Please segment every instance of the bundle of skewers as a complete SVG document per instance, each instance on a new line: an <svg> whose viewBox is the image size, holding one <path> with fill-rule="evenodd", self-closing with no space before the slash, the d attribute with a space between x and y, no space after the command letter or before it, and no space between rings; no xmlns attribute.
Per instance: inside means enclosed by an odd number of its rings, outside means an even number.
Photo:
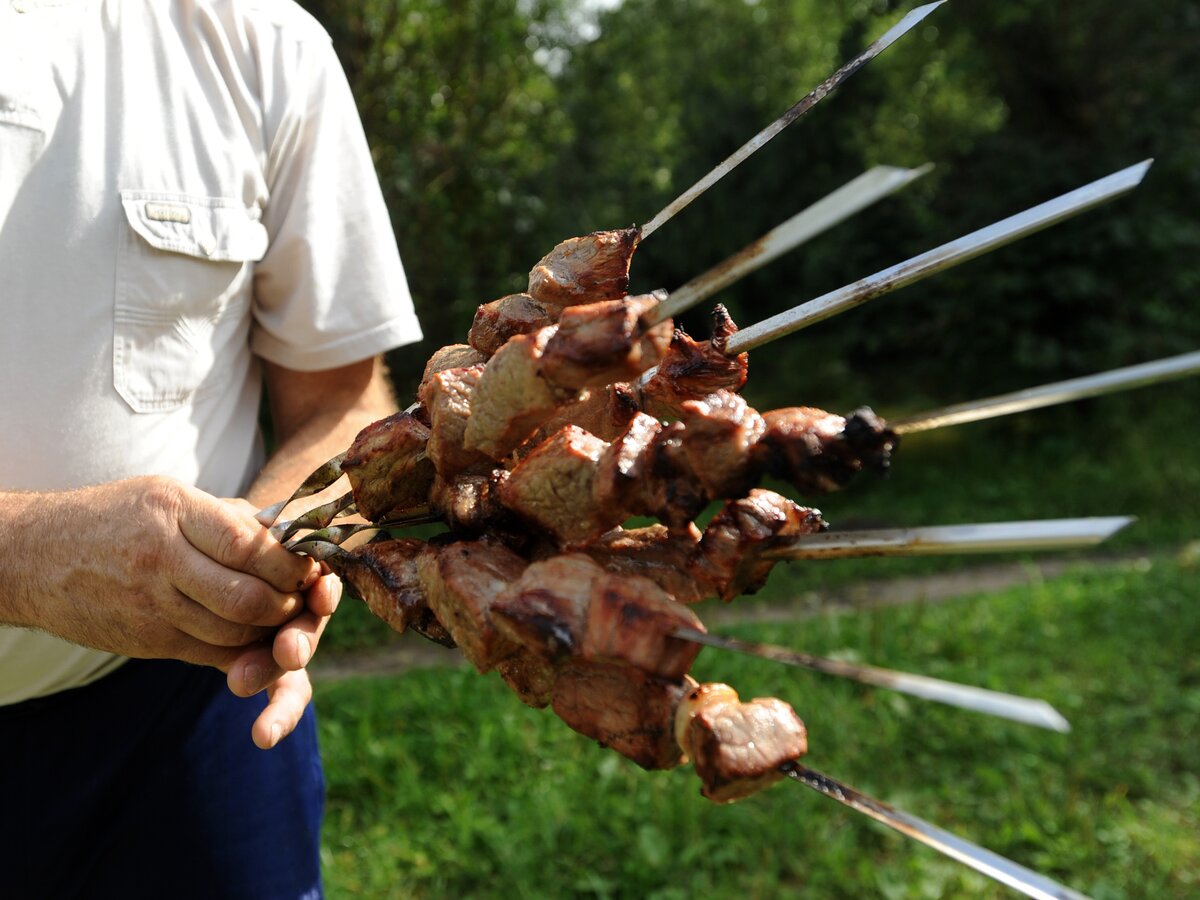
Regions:
<svg viewBox="0 0 1200 900"><path fill-rule="evenodd" d="M705 796L717 802L736 801L786 777L799 781L1032 896L1078 896L1071 890L806 767L807 729L790 704L775 698L742 699L729 685L697 683L688 673L704 645L744 652L1063 732L1066 721L1045 702L711 635L692 608L702 600L753 594L781 562L860 555L1068 548L1099 543L1131 520L1120 517L864 532L832 531L819 510L759 485L766 479L790 485L804 501L842 487L861 473L888 469L901 435L1186 376L1200 369L1199 353L886 422L867 407L840 415L805 406L758 412L739 394L748 377L747 351L1122 195L1140 182L1150 163L1127 169L742 330L718 304L709 337L697 341L673 319L752 271L923 174L923 170L874 169L788 221L734 257L675 291L629 296L630 264L639 242L941 5L921 6L641 228L598 232L562 241L530 271L527 290L480 305L465 343L442 347L430 357L413 406L365 428L347 451L318 469L287 502L262 512L273 524L290 502L314 496L346 478L349 491L272 529L291 548L327 562L384 623L458 649L481 674L494 671L529 707L550 708L566 725L650 770L692 762ZM395 535L408 526L441 522L446 531L429 541ZM347 550L343 543L363 530L379 532L375 539Z"/></svg>

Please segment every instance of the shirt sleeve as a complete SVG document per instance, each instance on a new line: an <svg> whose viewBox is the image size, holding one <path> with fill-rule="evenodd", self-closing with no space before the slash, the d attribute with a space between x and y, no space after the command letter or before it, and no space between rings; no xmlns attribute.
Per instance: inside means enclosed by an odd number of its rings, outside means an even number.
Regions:
<svg viewBox="0 0 1200 900"><path fill-rule="evenodd" d="M303 372L348 365L422 338L389 218L351 90L329 40L323 36L297 41L282 50L268 79L284 97L266 164L269 196L262 218L271 240L265 257L256 265L254 319L250 337L253 353L267 360Z"/></svg>

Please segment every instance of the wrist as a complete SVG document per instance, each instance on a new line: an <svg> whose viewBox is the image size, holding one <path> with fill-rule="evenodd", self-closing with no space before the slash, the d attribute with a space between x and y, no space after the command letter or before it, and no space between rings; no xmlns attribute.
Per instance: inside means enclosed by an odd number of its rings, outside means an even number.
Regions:
<svg viewBox="0 0 1200 900"><path fill-rule="evenodd" d="M60 505L60 495L49 493L15 492L0 492L0 572L4 573L0 585L0 624L22 627L41 627L39 598L46 596L49 590L48 570L50 565L44 552L52 538L47 534L47 520L54 517L53 509Z"/></svg>

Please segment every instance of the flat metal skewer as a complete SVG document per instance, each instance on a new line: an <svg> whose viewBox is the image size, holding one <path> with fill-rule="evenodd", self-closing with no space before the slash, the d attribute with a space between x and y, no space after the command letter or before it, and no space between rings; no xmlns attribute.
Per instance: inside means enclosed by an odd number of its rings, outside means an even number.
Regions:
<svg viewBox="0 0 1200 900"><path fill-rule="evenodd" d="M351 514L354 506L354 497L352 491L325 504L316 507L290 521L279 522L270 527L270 531L281 543L285 542L298 531L304 529L318 529L325 528L340 514Z"/></svg>
<svg viewBox="0 0 1200 900"><path fill-rule="evenodd" d="M899 190L932 170L932 163L916 169L882 166L872 168L795 215L733 256L671 293L667 300L646 316L650 324L655 324L689 309L733 283L885 197Z"/></svg>
<svg viewBox="0 0 1200 900"><path fill-rule="evenodd" d="M790 763L780 767L788 777L929 847L979 872L1028 896L1042 900L1087 900L1086 896L1008 859L959 837L920 818L897 809L828 776L797 763Z"/></svg>
<svg viewBox="0 0 1200 900"><path fill-rule="evenodd" d="M809 326L1051 226L1131 191L1142 181L1152 162L1146 160L1069 193L998 222L865 278L738 331L727 342L727 352L731 355L747 351Z"/></svg>
<svg viewBox="0 0 1200 900"><path fill-rule="evenodd" d="M332 484L343 474L342 467L347 453L343 452L324 463L308 476L290 497L262 509L254 516L260 523L268 527L273 526L285 507L295 500L314 495Z"/></svg>
<svg viewBox="0 0 1200 900"><path fill-rule="evenodd" d="M712 647L746 654L797 667L804 668L911 695L924 699L1063 733L1071 730L1068 721L1047 702L909 673L821 657L775 645L744 641L734 638L681 627L672 632L674 637Z"/></svg>
<svg viewBox="0 0 1200 900"><path fill-rule="evenodd" d="M869 62L910 31L946 0L939 0L910 11L904 18L857 56L824 81L772 123L761 131L663 209L641 228L641 236L643 240L689 205L699 196L813 107Z"/></svg>
<svg viewBox="0 0 1200 900"><path fill-rule="evenodd" d="M765 558L794 560L807 559L830 559L869 556L908 556L1078 549L1098 545L1134 521L1134 517L1092 517L1080 518L854 531L833 531L795 537L785 544L762 551Z"/></svg>
<svg viewBox="0 0 1200 900"><path fill-rule="evenodd" d="M939 409L889 422L889 427L898 434L907 434L998 417L1067 402L1180 379L1200 372L1200 350L1177 356L1009 393L971 402L951 405Z"/></svg>

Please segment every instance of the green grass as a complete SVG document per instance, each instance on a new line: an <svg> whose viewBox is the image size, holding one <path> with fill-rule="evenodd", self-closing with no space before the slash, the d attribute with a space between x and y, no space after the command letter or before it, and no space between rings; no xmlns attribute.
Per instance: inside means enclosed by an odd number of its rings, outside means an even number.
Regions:
<svg viewBox="0 0 1200 900"><path fill-rule="evenodd" d="M1195 744L1200 731L1200 620L1195 571L1162 554L1147 565L1076 571L1033 587L934 606L919 605L732 630L745 636L1045 698L1074 722L1070 736L1039 731L760 661L705 650L694 668L699 679L730 681L744 696L777 695L793 702L810 727L811 765L1099 898L1195 896L1200 890L1200 769ZM796 785L783 784L738 805L717 807L700 798L690 769L648 774L568 730L550 712L525 709L496 678L458 669L432 669L390 678L319 685L317 699L330 793L324 852L329 895L336 898L515 897L888 897L1008 896L992 883Z"/></svg>

